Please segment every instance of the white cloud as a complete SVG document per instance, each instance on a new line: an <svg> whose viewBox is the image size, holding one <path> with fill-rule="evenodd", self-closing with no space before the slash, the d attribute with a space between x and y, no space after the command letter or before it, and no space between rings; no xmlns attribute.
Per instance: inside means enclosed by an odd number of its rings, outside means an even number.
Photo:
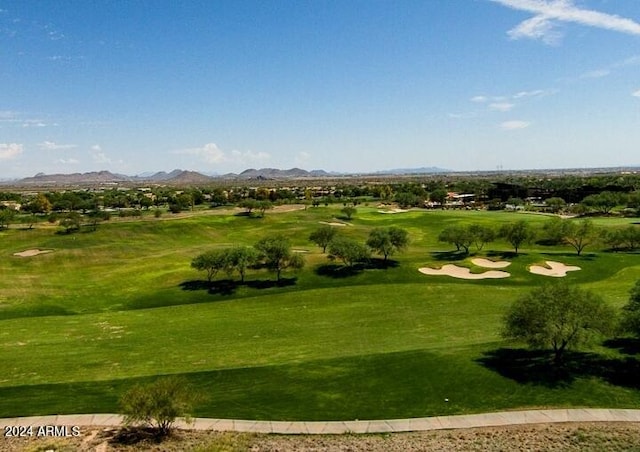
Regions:
<svg viewBox="0 0 640 452"><path fill-rule="evenodd" d="M513 120L509 121L506 121L500 124L500 127L504 130L517 130L526 128L530 126L530 122L519 120Z"/></svg>
<svg viewBox="0 0 640 452"><path fill-rule="evenodd" d="M78 159L70 158L68 159L59 159L55 162L58 163L68 165L74 165L79 163Z"/></svg>
<svg viewBox="0 0 640 452"><path fill-rule="evenodd" d="M0 143L0 160L7 160L15 158L23 152L23 145L15 143Z"/></svg>
<svg viewBox="0 0 640 452"><path fill-rule="evenodd" d="M597 69L595 70L588 71L580 75L581 80L582 79L591 79L602 78L607 76L611 74L611 71L608 69Z"/></svg>
<svg viewBox="0 0 640 452"><path fill-rule="evenodd" d="M478 95L480 96L475 96L471 98L471 100L472 102L483 103L487 101L489 99L485 96L484 96Z"/></svg>
<svg viewBox="0 0 640 452"><path fill-rule="evenodd" d="M632 96L637 97L639 97L640 99L640 90L638 90L634 92L633 91Z"/></svg>
<svg viewBox="0 0 640 452"><path fill-rule="evenodd" d="M575 5L573 0L490 0L510 8L533 13L533 17L522 22L507 33L513 39L526 38L539 39L548 44L553 44L558 42L562 35L557 30L558 22L573 23L635 35L640 35L640 24L633 20L614 15L592 10L581 8Z"/></svg>
<svg viewBox="0 0 640 452"><path fill-rule="evenodd" d="M311 154L307 152L303 151L300 151L296 156L294 160L294 166L299 167L303 167L307 165L311 159Z"/></svg>
<svg viewBox="0 0 640 452"><path fill-rule="evenodd" d="M521 91L517 93L512 96L514 99L517 99L529 97L536 97L544 95L549 93L551 91L547 91L538 89L539 90L525 91Z"/></svg>
<svg viewBox="0 0 640 452"><path fill-rule="evenodd" d="M103 164L110 163L111 163L111 159L103 152L101 146L97 144L92 146L91 145L91 149L90 153L95 163Z"/></svg>
<svg viewBox="0 0 640 452"><path fill-rule="evenodd" d="M505 102L500 102L498 103L493 103L489 104L489 109L494 111L498 111L505 112L510 111L515 105L516 104Z"/></svg>
<svg viewBox="0 0 640 452"><path fill-rule="evenodd" d="M222 163L245 164L269 160L271 156L267 153L263 152L243 151L234 150L229 153L226 153L219 148L215 143L208 143L203 146L198 148L190 148L172 151L173 154L193 155L208 163Z"/></svg>
<svg viewBox="0 0 640 452"><path fill-rule="evenodd" d="M45 141L43 142L38 144L39 148L43 150L63 150L76 148L77 146L73 144L57 144L53 142L49 141Z"/></svg>

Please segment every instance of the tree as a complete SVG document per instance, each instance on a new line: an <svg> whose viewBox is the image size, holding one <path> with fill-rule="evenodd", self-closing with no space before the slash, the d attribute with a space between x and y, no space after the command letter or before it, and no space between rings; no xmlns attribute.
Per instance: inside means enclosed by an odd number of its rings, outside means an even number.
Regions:
<svg viewBox="0 0 640 452"><path fill-rule="evenodd" d="M561 211L561 210L565 208L566 204L565 200L559 197L552 197L545 200L546 205L553 213L557 213Z"/></svg>
<svg viewBox="0 0 640 452"><path fill-rule="evenodd" d="M210 284L219 271L229 269L229 249L223 249L219 250L214 250L199 255L194 258L191 263L191 267L197 270L207 272L207 279Z"/></svg>
<svg viewBox="0 0 640 452"><path fill-rule="evenodd" d="M621 199L618 194L610 191L603 191L602 193L587 196L582 200L582 204L599 212L603 214L608 215L612 209L616 207L620 203Z"/></svg>
<svg viewBox="0 0 640 452"><path fill-rule="evenodd" d="M337 233L337 229L329 225L324 225L312 232L309 237L309 240L317 245L322 248L324 254L326 251L326 249L330 242L333 240Z"/></svg>
<svg viewBox="0 0 640 452"><path fill-rule="evenodd" d="M163 437L170 433L176 418L183 418L187 423L190 419L189 413L199 398L198 394L182 379L177 377L165 377L145 385L139 384L128 390L120 399L120 409L124 417L124 424L128 426L141 424L154 429Z"/></svg>
<svg viewBox="0 0 640 452"><path fill-rule="evenodd" d="M15 210L7 208L3 209L0 209L0 229L4 228L8 228L11 222L14 220L15 216Z"/></svg>
<svg viewBox="0 0 640 452"><path fill-rule="evenodd" d="M503 337L523 341L533 348L552 348L555 363L560 364L567 349L586 345L598 335L607 335L613 331L615 322L615 311L594 293L562 283L549 284L536 288L516 301L509 309L504 319Z"/></svg>
<svg viewBox="0 0 640 452"><path fill-rule="evenodd" d="M437 203L440 205L444 205L445 202L448 196L447 190L443 189L435 189L429 193L429 198L431 202Z"/></svg>
<svg viewBox="0 0 640 452"><path fill-rule="evenodd" d="M347 220L351 220L352 216L355 214L357 209L355 207L349 206L345 206L341 211L345 216Z"/></svg>
<svg viewBox="0 0 640 452"><path fill-rule="evenodd" d="M355 263L364 261L369 258L369 251L367 247L353 239L345 237L337 237L330 243L329 247L330 259L341 259L346 266L353 266Z"/></svg>
<svg viewBox="0 0 640 452"><path fill-rule="evenodd" d="M260 211L260 216L264 218L265 211L268 210L273 209L274 207L272 203L269 201L263 200L257 202L257 207Z"/></svg>
<svg viewBox="0 0 640 452"><path fill-rule="evenodd" d="M88 215L91 224L94 231L97 230L97 226L99 222L106 221L110 220L110 214L111 213L97 209L89 212Z"/></svg>
<svg viewBox="0 0 640 452"><path fill-rule="evenodd" d="M561 219L560 217L554 216L545 222L542 227L542 239L545 244L552 245L558 245L564 242L565 230L566 221Z"/></svg>
<svg viewBox="0 0 640 452"><path fill-rule="evenodd" d="M255 244L255 248L259 251L264 259L265 266L270 270L276 272L277 278L279 282L282 270L287 268L300 269L304 267L304 258L298 253L293 253L289 242L283 235L275 235L270 237L265 237Z"/></svg>
<svg viewBox="0 0 640 452"><path fill-rule="evenodd" d="M388 257L396 252L406 248L408 244L408 234L406 230L395 227L388 228L376 228L372 230L366 243L368 247L377 253L384 256L384 260L386 263Z"/></svg>
<svg viewBox="0 0 640 452"><path fill-rule="evenodd" d="M623 316L621 322L623 331L630 333L640 338L640 280L637 280L630 292L630 298L628 303L623 308Z"/></svg>
<svg viewBox="0 0 640 452"><path fill-rule="evenodd" d="M491 242L495 239L495 234L494 230L486 226L481 225L477 224L473 224L468 227L468 232L473 243L475 244L477 251L481 251L485 244Z"/></svg>
<svg viewBox="0 0 640 452"><path fill-rule="evenodd" d="M517 255L519 249L522 244L533 239L534 234L527 222L523 220L520 220L516 222L503 225L500 231L500 235L508 241L514 248Z"/></svg>
<svg viewBox="0 0 640 452"><path fill-rule="evenodd" d="M252 210L259 208L259 203L257 200L249 198L244 200L239 203L238 202L238 206L245 209L247 214L251 215Z"/></svg>
<svg viewBox="0 0 640 452"><path fill-rule="evenodd" d="M246 270L257 262L259 258L258 252L253 247L237 246L229 250L228 249L227 261L228 267L231 271L236 270L240 275L242 283L244 282Z"/></svg>
<svg viewBox="0 0 640 452"><path fill-rule="evenodd" d="M592 242L595 237L595 229L593 224L590 220L586 219L578 223L565 220L563 231L563 238L564 242L572 246L576 251L579 256L584 249L584 248Z"/></svg>
<svg viewBox="0 0 640 452"><path fill-rule="evenodd" d="M72 232L80 229L81 225L81 215L77 212L68 212L60 221L60 225L65 228L65 232L68 234Z"/></svg>
<svg viewBox="0 0 640 452"><path fill-rule="evenodd" d="M449 243L455 245L457 251L463 250L465 254L469 254L469 248L472 242L473 242L473 238L470 233L468 229L462 226L451 226L446 228L439 234L438 239L440 242Z"/></svg>

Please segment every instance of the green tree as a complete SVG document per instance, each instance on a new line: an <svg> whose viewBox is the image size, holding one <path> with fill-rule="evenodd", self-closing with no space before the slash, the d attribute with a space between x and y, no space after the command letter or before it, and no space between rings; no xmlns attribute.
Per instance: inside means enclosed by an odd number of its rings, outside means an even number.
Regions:
<svg viewBox="0 0 640 452"><path fill-rule="evenodd" d="M640 338L640 280L638 280L632 288L630 294L629 302L623 307L623 314L621 322L623 332L624 331L630 333Z"/></svg>
<svg viewBox="0 0 640 452"><path fill-rule="evenodd" d="M8 228L9 226L13 221L16 215L16 214L15 210L7 208L3 208L5 209L0 209L0 229L4 228Z"/></svg>
<svg viewBox="0 0 640 452"><path fill-rule="evenodd" d="M351 220L352 216L355 215L355 214L357 210L355 207L350 206L346 206L340 211L343 213L347 220Z"/></svg>
<svg viewBox="0 0 640 452"><path fill-rule="evenodd" d="M554 213L558 213L559 212L565 208L566 204L565 200L559 197L552 197L545 200L545 203L550 210Z"/></svg>
<svg viewBox="0 0 640 452"><path fill-rule="evenodd" d="M575 249L579 256L582 252L587 245L591 244L596 237L596 232L592 221L585 219L578 223L565 220L563 231L563 241Z"/></svg>
<svg viewBox="0 0 640 452"><path fill-rule="evenodd" d="M595 337L612 333L615 325L615 312L595 293L561 283L555 283L537 287L517 300L509 309L504 319L503 337L523 341L533 348L549 348L553 349L554 363L560 364L567 349L574 348L589 344Z"/></svg>
<svg viewBox="0 0 640 452"><path fill-rule="evenodd" d="M169 435L176 419L182 418L188 423L190 419L190 412L200 397L182 378L174 377L165 377L148 384L139 384L134 386L121 396L119 403L121 413L124 417L124 424L128 426L141 425L153 428L162 436Z"/></svg>
<svg viewBox="0 0 640 452"><path fill-rule="evenodd" d="M377 253L384 256L384 261L386 262L389 256L407 247L409 240L407 231L403 229L395 227L390 227L388 228L376 228L372 230L366 243L368 247Z"/></svg>
<svg viewBox="0 0 640 452"><path fill-rule="evenodd" d="M516 255L522 244L530 241L534 238L534 234L527 222L523 220L518 220L520 221L503 225L500 230L500 235L508 241L514 248Z"/></svg>
<svg viewBox="0 0 640 452"><path fill-rule="evenodd" d="M471 224L467 229L469 234L472 241L475 245L477 251L481 251L486 244L495 240L495 233L493 229L489 227L478 224Z"/></svg>
<svg viewBox="0 0 640 452"><path fill-rule="evenodd" d="M305 262L303 256L298 253L292 252L290 242L283 235L273 235L275 236L266 237L262 239L255 244L255 248L259 251L264 259L265 266L270 270L276 273L278 282L280 280L281 272L286 268L300 269L304 267Z"/></svg>
<svg viewBox="0 0 640 452"><path fill-rule="evenodd" d="M312 232L309 237L309 240L317 245L322 248L324 254L326 251L326 249L329 244L335 237L337 233L336 228L329 225L324 225Z"/></svg>
<svg viewBox="0 0 640 452"><path fill-rule="evenodd" d="M191 267L197 270L207 272L207 279L210 284L214 277L222 270L228 271L230 263L229 260L229 249L219 249L200 254L193 259L191 263Z"/></svg>
<svg viewBox="0 0 640 452"><path fill-rule="evenodd" d="M67 212L61 219L59 223L65 230L67 234L80 229L81 225L81 215L77 212Z"/></svg>
<svg viewBox="0 0 640 452"><path fill-rule="evenodd" d="M247 269L257 263L259 258L259 255L255 248L243 246L236 246L228 251L227 258L227 264L229 269L238 271L242 282L244 282Z"/></svg>
<svg viewBox="0 0 640 452"><path fill-rule="evenodd" d="M330 259L340 259L347 266L353 266L355 263L364 261L368 259L370 254L368 248L354 239L343 237L336 237L329 245Z"/></svg>
<svg viewBox="0 0 640 452"><path fill-rule="evenodd" d="M541 238L545 244L552 245L558 245L563 243L565 234L565 229L566 221L561 219L560 217L555 216L544 222L542 227Z"/></svg>
<svg viewBox="0 0 640 452"><path fill-rule="evenodd" d="M264 200L260 201L258 201L257 206L257 207L260 212L260 216L264 218L265 210L269 210L274 208L273 204L270 201Z"/></svg>
<svg viewBox="0 0 640 452"><path fill-rule="evenodd" d="M457 225L459 226L450 226L446 228L439 234L438 239L440 242L452 244L455 246L457 251L463 250L465 254L469 254L469 248L473 242L473 239L467 227Z"/></svg>
<svg viewBox="0 0 640 452"><path fill-rule="evenodd" d="M252 211L259 208L259 203L257 200L249 198L244 200L239 203L238 202L238 207L244 208L245 209L247 214L251 215Z"/></svg>
<svg viewBox="0 0 640 452"><path fill-rule="evenodd" d="M97 224L103 221L108 221L110 218L110 213L102 210L97 209L89 212L87 215L90 221L90 223L94 231L97 230Z"/></svg>

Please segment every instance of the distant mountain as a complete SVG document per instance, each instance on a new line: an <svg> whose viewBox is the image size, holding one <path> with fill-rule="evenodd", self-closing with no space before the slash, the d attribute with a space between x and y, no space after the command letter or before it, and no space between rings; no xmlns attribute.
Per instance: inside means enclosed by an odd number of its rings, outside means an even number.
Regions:
<svg viewBox="0 0 640 452"><path fill-rule="evenodd" d="M255 169L251 168L240 173L236 178L245 179L290 179L314 177L325 177L330 175L323 170L318 170L308 171L298 168L294 168L283 170L272 168Z"/></svg>
<svg viewBox="0 0 640 452"><path fill-rule="evenodd" d="M169 182L173 184L189 185L190 184L202 184L211 183L214 179L198 172L190 171L186 171L175 170L168 174L173 177L164 180L165 182ZM176 171L180 171L180 172L176 174Z"/></svg>
<svg viewBox="0 0 640 452"><path fill-rule="evenodd" d="M101 171L97 172L80 173L66 174L58 174L48 175L41 173L39 173L32 177L29 177L19 180L18 183L25 184L62 185L69 184L103 183L110 182L122 182L133 181L132 177L119 174L115 174L108 171Z"/></svg>
<svg viewBox="0 0 640 452"><path fill-rule="evenodd" d="M436 167L422 167L418 168L402 168L386 170L376 172L373 174L396 175L421 174L425 174L448 173L453 172L452 170Z"/></svg>

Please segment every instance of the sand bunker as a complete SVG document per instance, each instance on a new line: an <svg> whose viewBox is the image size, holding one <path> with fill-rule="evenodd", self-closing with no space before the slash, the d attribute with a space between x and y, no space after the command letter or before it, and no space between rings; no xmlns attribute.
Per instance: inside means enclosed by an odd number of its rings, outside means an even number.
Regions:
<svg viewBox="0 0 640 452"><path fill-rule="evenodd" d="M491 279L506 278L510 276L510 273L502 271L489 271L477 274L478 273L471 273L470 269L452 264L446 264L439 269L435 269L427 267L419 268L419 271L424 274L438 276L443 275L461 279L475 280L484 279Z"/></svg>
<svg viewBox="0 0 640 452"><path fill-rule="evenodd" d="M505 261L492 261L487 259L481 258L474 258L470 260L474 265L487 268L504 268L512 264L511 262Z"/></svg>
<svg viewBox="0 0 640 452"><path fill-rule="evenodd" d="M529 271L534 274L555 277L565 277L568 271L574 271L581 270L581 268L576 266L568 266L562 263L553 261L545 261L546 267L541 266L537 265L533 265L529 267Z"/></svg>
<svg viewBox="0 0 640 452"><path fill-rule="evenodd" d="M324 224L332 226L336 226L343 227L348 225L344 223L332 222L327 222L321 221L318 223L323 224Z"/></svg>
<svg viewBox="0 0 640 452"><path fill-rule="evenodd" d="M394 208L396 209L386 210L378 210L379 213L386 214L392 214L408 212L410 211L407 209Z"/></svg>
<svg viewBox="0 0 640 452"><path fill-rule="evenodd" d="M52 252L54 250L52 250L29 249L18 253L14 253L14 256L25 257L30 257L38 255Z"/></svg>

